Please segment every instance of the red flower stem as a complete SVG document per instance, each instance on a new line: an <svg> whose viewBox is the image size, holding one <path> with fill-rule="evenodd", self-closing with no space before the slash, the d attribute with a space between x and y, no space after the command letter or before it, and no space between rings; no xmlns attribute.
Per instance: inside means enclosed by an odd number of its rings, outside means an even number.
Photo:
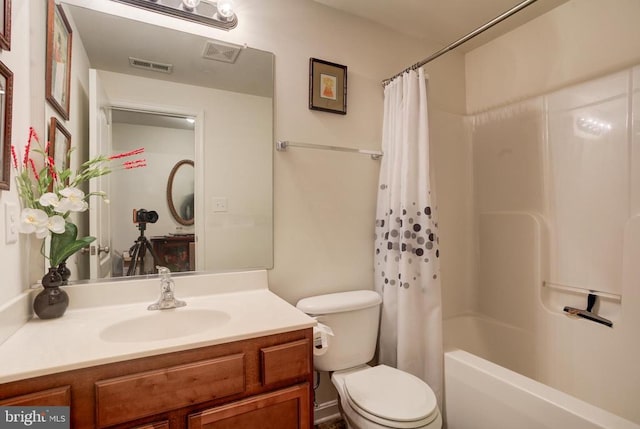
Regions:
<svg viewBox="0 0 640 429"><path fill-rule="evenodd" d="M140 148L127 152L121 153L113 155L108 158L110 160L117 159L139 154L144 152L144 148Z"/></svg>
<svg viewBox="0 0 640 429"><path fill-rule="evenodd" d="M33 159L29 159L30 165L35 178L38 182L40 180L39 176L37 172L37 170L34 163Z"/></svg>
<svg viewBox="0 0 640 429"><path fill-rule="evenodd" d="M11 151L13 162L14 167L17 171L18 166L17 161L17 157L15 149L15 146L12 145L11 147Z"/></svg>

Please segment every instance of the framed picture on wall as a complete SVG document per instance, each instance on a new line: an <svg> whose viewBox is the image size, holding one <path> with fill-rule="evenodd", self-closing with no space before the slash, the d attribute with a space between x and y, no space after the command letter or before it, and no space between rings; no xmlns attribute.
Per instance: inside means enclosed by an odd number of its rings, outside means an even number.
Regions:
<svg viewBox="0 0 640 429"><path fill-rule="evenodd" d="M309 109L341 114L347 114L347 66L337 64L314 58L310 58L309 95Z"/></svg>
<svg viewBox="0 0 640 429"><path fill-rule="evenodd" d="M13 74L10 69L0 62L0 142L1 148L0 157L0 189L5 190L10 190L11 160L11 136L12 114L13 78Z"/></svg>
<svg viewBox="0 0 640 429"><path fill-rule="evenodd" d="M70 165L70 159L71 137L70 133L64 127L55 117L51 117L49 129L49 144L48 155L53 159L56 170L61 171L66 170ZM69 179L68 176L65 180L65 185L69 184Z"/></svg>
<svg viewBox="0 0 640 429"><path fill-rule="evenodd" d="M0 49L5 50L10 50L11 40L11 0L0 0Z"/></svg>
<svg viewBox="0 0 640 429"><path fill-rule="evenodd" d="M47 100L62 117L65 120L69 119L71 64L72 40L72 30L61 6L55 4L55 0L48 0L47 19L46 80L45 88Z"/></svg>

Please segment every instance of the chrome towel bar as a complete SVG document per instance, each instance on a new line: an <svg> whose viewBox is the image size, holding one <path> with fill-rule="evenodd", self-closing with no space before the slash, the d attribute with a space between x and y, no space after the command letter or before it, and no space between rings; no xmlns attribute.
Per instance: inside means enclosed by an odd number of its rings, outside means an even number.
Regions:
<svg viewBox="0 0 640 429"><path fill-rule="evenodd" d="M347 152L363 154L369 155L373 160L379 160L383 155L383 153L379 151L375 151L345 147L323 145L286 141L282 141L280 140L276 142L276 151L286 151L290 147L306 148L311 149L325 150Z"/></svg>

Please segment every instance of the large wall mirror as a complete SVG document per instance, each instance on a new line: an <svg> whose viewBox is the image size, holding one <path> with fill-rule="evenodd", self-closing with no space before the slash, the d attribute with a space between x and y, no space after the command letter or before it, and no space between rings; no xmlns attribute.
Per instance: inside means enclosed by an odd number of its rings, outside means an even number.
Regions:
<svg viewBox="0 0 640 429"><path fill-rule="evenodd" d="M96 105L99 115L105 115L113 152L139 147L145 147L146 167L130 171L118 170L108 176L110 228L100 233L92 255L77 255L78 279L111 277L126 274L127 252L141 233L132 221L132 213L141 209L158 212L158 221L146 225L145 235L150 241L189 246L191 263L182 265L198 271L221 271L273 267L272 166L274 54L144 22L136 14L136 21L107 10L112 2L104 2L99 11L86 7L88 2L69 0L61 3L74 29L74 52L72 77L81 81L79 86L87 88L86 94L75 94L73 98L86 97L86 106ZM92 122L90 109L69 120ZM87 232L94 236L94 218L87 216ZM95 85L103 91L99 102L91 99ZM190 180L193 191L191 195L184 189ZM114 2L114 9L129 7ZM87 148L80 151L89 155L93 149ZM92 265L104 265L105 269L94 269ZM167 198L169 190L174 191L171 200ZM170 175L174 184L167 189ZM109 247L108 254L100 250Z"/></svg>

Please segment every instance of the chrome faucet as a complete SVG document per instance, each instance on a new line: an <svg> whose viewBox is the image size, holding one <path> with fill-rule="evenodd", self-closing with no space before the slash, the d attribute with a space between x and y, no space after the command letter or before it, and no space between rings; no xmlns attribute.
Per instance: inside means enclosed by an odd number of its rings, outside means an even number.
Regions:
<svg viewBox="0 0 640 429"><path fill-rule="evenodd" d="M158 301L148 306L148 310L160 310L176 308L186 306L186 302L176 299L174 295L174 282L171 276L170 270L166 267L156 266L161 282L161 293Z"/></svg>

